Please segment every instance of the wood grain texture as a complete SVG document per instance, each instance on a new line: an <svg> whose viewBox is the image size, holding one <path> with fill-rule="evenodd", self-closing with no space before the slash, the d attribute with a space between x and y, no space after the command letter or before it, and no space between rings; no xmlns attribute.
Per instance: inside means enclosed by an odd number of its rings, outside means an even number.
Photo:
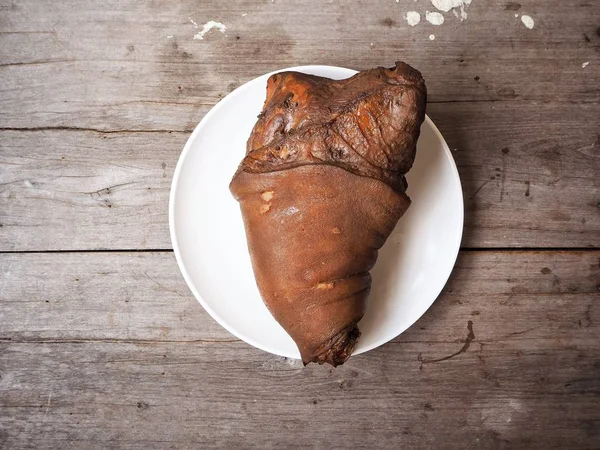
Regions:
<svg viewBox="0 0 600 450"><path fill-rule="evenodd" d="M423 21L430 2L381 0L323 1L242 0L234 2L179 0L81 2L40 0L0 1L0 398L0 448L324 448L600 448L600 251L591 249L600 246L600 31L600 10L594 1L475 0L467 10L469 18L462 23L449 12L440 28ZM393 341L338 368L307 366L256 350L223 330L198 304L185 285L171 252L87 252L91 250L170 249L167 220L168 195L175 163L190 132L213 105L238 86L267 71L301 64L329 64L361 69L391 64L401 58L423 71L429 90L428 112L451 147L462 179L466 213L463 247L579 247L588 251L463 251L442 296L416 324ZM213 30L201 40L193 37L209 19L225 23L226 33ZM421 12L422 24L410 28L403 18L408 9ZM533 16L536 26L529 31L514 14Z"/></svg>
<svg viewBox="0 0 600 450"><path fill-rule="evenodd" d="M33 250L61 250L170 248L168 224L168 200L172 174L179 154L187 137L185 133L133 133L105 134L87 131L66 131L10 132L0 133L0 249L16 251Z"/></svg>
<svg viewBox="0 0 600 450"><path fill-rule="evenodd" d="M430 102L465 101L522 101L598 102L600 37L597 33L600 13L594 2L532 0L517 8L517 13L534 16L536 27L529 31L514 14L517 3L500 0L473 2L468 9L469 18L462 23L448 12L445 25L434 27L424 21L426 5L386 0L345 2L328 0L319 3L318 9L308 0L290 2L263 0L232 2L183 0L175 3L166 1L123 1L87 2L84 7L67 2L29 0L16 2L4 0L0 26L0 75L3 81L0 91L2 127L75 127L108 130L190 130L217 100L237 86L261 74L279 68L305 64L326 64L365 69L403 59L421 70L428 82ZM219 20L227 26L225 34L214 31L201 40L193 38L198 31L191 20L201 25L209 20ZM412 8L420 11L424 22L415 27L408 26L403 15ZM431 33L436 35L435 41L428 40Z"/></svg>
<svg viewBox="0 0 600 450"><path fill-rule="evenodd" d="M447 103L430 105L428 112L443 133L454 155L461 177L465 202L465 231L462 242L464 247L596 247L600 245L600 155L596 122L578 120L581 114L600 116L600 105L548 104L516 106L507 102L485 103ZM0 137L0 251L118 249L171 249L168 228L168 198L172 174L188 133L100 133L88 131L49 130L45 131L1 131Z"/></svg>
<svg viewBox="0 0 600 450"><path fill-rule="evenodd" d="M600 71L596 70L600 40L596 28L600 13L591 3L531 1L527 6L514 2L492 1L471 4L468 19L462 23L448 13L445 25L408 27L403 18L406 11L423 6L386 1L353 3L351 15L345 2L322 1L317 10L308 0L292 3L251 0L233 4L218 2L150 2L112 1L75 8L69 2L32 1L3 2L0 20L0 102L0 203L0 251L171 248L167 227L167 202L170 176L188 132L222 96L261 73L285 66L320 63L365 68L405 59L424 72L429 89L429 112L454 151L463 183L466 211L464 247L597 247L600 243L600 138L598 132ZM228 26L226 33L213 32L195 40L196 26L210 19L221 20ZM514 13L534 15L537 27L528 31ZM140 134L114 132L121 130L139 130ZM435 42L427 39L431 32L438 34Z"/></svg>
<svg viewBox="0 0 600 450"><path fill-rule="evenodd" d="M179 272L174 256L171 252L138 252L27 254L0 254L0 297L3 321L0 338L16 340L147 340L173 341L233 340L232 336L213 321L195 301ZM592 319L585 319L587 308L600 315L591 301L600 297L600 251L568 252L468 252L461 253L454 271L440 298L420 322L425 328L411 331L425 341L451 341L466 334L466 320L489 321L491 328L480 326L479 339L496 339L534 327L527 336L556 336L580 328L579 319L586 323ZM450 315L440 324L437 314Z"/></svg>
<svg viewBox="0 0 600 450"><path fill-rule="evenodd" d="M600 394L598 334L600 323L600 252L463 252L443 294L422 319L400 337L378 349L352 358L338 369L311 365L303 369L298 362L269 355L234 339L212 322L186 291L171 253L27 254L3 255L0 261L3 322L0 341L0 441L6 448L140 448L239 447L392 448L434 448L443 443L444 448L592 448L600 445Z"/></svg>

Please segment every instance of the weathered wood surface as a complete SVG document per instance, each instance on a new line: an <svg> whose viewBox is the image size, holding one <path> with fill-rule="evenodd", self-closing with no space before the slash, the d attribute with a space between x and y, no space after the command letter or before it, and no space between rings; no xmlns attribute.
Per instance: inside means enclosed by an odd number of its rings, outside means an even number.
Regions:
<svg viewBox="0 0 600 450"><path fill-rule="evenodd" d="M188 134L180 133L163 134L145 133L101 134L93 132L69 131L5 132L0 137L0 250L9 251L41 250L134 249L171 247L168 226L168 199L173 170Z"/></svg>
<svg viewBox="0 0 600 450"><path fill-rule="evenodd" d="M448 13L441 28L424 23L424 11L433 9L428 1L319 1L245 0L231 3L214 0L69 2L0 0L0 431L0 448L398 448L600 448L600 251L591 249L600 245L600 10L594 1L474 0L463 23ZM146 250L171 248L167 220L168 191L177 158L191 130L219 99L246 81L277 68L306 64L331 64L360 69L392 63L403 58L424 72L429 90L428 112L449 143L460 171L465 201L464 247L589 248L585 251L463 251L447 287L431 309L409 330L383 347L356 357L340 368L308 366L261 352L231 336L208 316L188 291L171 252L86 252L90 250ZM227 32L212 31L202 40L192 38L209 19L225 23ZM423 23L410 28L403 18L408 10L419 10ZM531 14L536 26L529 31L514 14Z"/></svg>
<svg viewBox="0 0 600 450"><path fill-rule="evenodd" d="M339 368L308 366L261 352L227 334L202 309L187 291L171 253L91 253L3 255L0 260L3 324L0 335L0 443L7 448L147 448L234 447L279 448L304 445L321 448L439 448L592 448L600 445L600 352L597 341L600 324L600 251L536 252L462 252L451 280L436 303L411 329L387 345L353 359Z"/></svg>
<svg viewBox="0 0 600 450"><path fill-rule="evenodd" d="M600 104L545 104L516 106L512 102L480 103L449 103L429 105L429 113L452 148L461 176L465 201L466 217L463 247L594 247L600 245L600 147L597 121L580 120L582 116L600 116ZM172 173L188 133L101 133L86 131L49 130L32 132L0 131L0 250L165 249L172 248L168 231L168 197Z"/></svg>
<svg viewBox="0 0 600 450"><path fill-rule="evenodd" d="M171 174L187 134L219 99L241 84L262 73L285 66L320 63L365 68L405 59L423 71L429 88L429 112L455 152L463 183L467 211L464 247L597 247L600 243L600 147L598 131L600 112L599 7L575 0L556 2L533 0L525 4L500 1L475 2L468 8L469 18L462 23L448 13L446 23L438 28L426 23L410 28L403 15L413 8L425 13L426 6L409 2L320 2L318 9L309 1L292 2L257 0L235 3L211 1L153 2L112 1L75 7L70 2L30 1L0 3L0 103L0 251L87 249L165 249L171 246L167 228L167 199ZM225 34L214 31L201 40L193 38L200 25L212 18L228 25ZM514 13L533 15L537 26L528 31ZM153 134L117 133L134 130Z"/></svg>
<svg viewBox="0 0 600 450"><path fill-rule="evenodd" d="M54 340L113 340L172 341L233 340L233 336L216 324L193 298L179 272L174 256L171 252L85 252L81 253L21 254L3 254L0 258L0 298L3 321L0 338L19 341ZM593 300L600 300L600 251L536 252L521 251L489 252L467 251L461 253L451 278L438 301L419 323L424 329L414 326L420 342L452 342L465 334L467 318L479 324L478 341L495 340L528 330L526 338L550 340L556 338L570 340L570 333L593 321L590 314L600 314L600 304L593 306Z"/></svg>
<svg viewBox="0 0 600 450"><path fill-rule="evenodd" d="M462 23L449 13L443 26L435 27L425 22L424 14L431 4L389 0L367 1L321 1L317 8L311 0L289 2L264 0L234 2L185 0L144 2L124 1L85 2L85 6L49 0L4 1L0 22L0 76L2 80L2 126L22 128L43 127L77 127L110 130L190 130L219 98L245 81L276 68L305 64L328 64L363 69L404 59L419 68L427 79L431 101L524 101L597 102L600 94L599 45L600 12L595 1L567 0L563 1L531 0L519 2L496 0L473 2L468 9L469 18ZM190 20L201 25L211 19L227 25L226 33L213 32L201 40L192 39L198 31ZM404 19L405 12L415 9L421 12L424 23L410 28ZM526 29L514 13L532 15L537 23L533 30ZM588 68L582 69L583 62L591 62ZM428 40L433 32L436 41Z"/></svg>

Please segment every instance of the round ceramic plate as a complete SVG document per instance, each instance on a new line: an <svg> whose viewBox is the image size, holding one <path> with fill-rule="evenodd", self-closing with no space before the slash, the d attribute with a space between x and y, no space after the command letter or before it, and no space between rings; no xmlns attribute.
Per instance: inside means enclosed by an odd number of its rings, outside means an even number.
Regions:
<svg viewBox="0 0 600 450"><path fill-rule="evenodd" d="M260 349L285 357L296 358L300 356L295 343L273 318L262 301L254 279L239 205L230 194L228 186L237 167L245 154L245 145L265 99L267 78L272 74L265 74L243 85L224 98L203 118L186 143L174 173L169 206L170 231L174 250L181 272L194 295L213 318L235 336ZM448 279L458 254L463 228L463 203L460 179L448 146L428 116L422 126L415 163L408 175L408 191L412 204L380 252L378 260L372 272L372 289L366 313L359 326L362 333L354 353L358 354L379 346L399 335L420 318L435 300ZM337 79L348 78L357 72L349 69L327 66L304 66L287 69Z"/></svg>

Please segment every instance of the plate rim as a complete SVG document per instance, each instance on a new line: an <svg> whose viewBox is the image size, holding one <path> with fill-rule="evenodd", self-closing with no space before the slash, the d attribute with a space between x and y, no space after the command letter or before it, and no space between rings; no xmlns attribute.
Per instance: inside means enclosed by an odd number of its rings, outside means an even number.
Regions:
<svg viewBox="0 0 600 450"><path fill-rule="evenodd" d="M188 138L179 156L174 172L170 188L168 209L169 233L173 250L178 267L188 287L196 299L213 320L234 336L260 350L276 355L294 359L299 357L285 354L256 342L253 338L243 335L233 328L215 312L200 294L193 283L182 258L175 230L175 200L179 178L185 161L192 145L204 124L232 97L247 89L258 78L267 77L283 71L294 71L301 72L328 69L346 71L351 77L359 71L343 67L327 65L303 65L274 70L274 71L254 77L235 89L220 100L207 112L196 126ZM454 176L453 181L458 184L457 189L460 202L460 230L454 243L453 256L451 267L444 281L436 294L415 321L400 331L394 337L384 340L376 340L373 344L352 353L354 356L364 353L379 347L394 339L411 327L428 311L436 300L447 283L454 269L460 250L464 229L464 198L460 176L455 162L449 147L443 136L433 121L432 121L426 113L424 123L428 124L442 145L445 155L449 162Z"/></svg>

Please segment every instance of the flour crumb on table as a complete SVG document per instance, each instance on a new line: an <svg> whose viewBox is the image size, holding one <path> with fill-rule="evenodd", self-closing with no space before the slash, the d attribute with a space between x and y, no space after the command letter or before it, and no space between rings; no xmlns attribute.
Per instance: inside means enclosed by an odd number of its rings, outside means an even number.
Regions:
<svg viewBox="0 0 600 450"><path fill-rule="evenodd" d="M435 35L431 34L430 36L429 34L429 39L433 41L434 39L435 41Z"/></svg>
<svg viewBox="0 0 600 450"><path fill-rule="evenodd" d="M580 67L585 68L589 65L589 61L582 63L582 66Z"/></svg>
<svg viewBox="0 0 600 450"><path fill-rule="evenodd" d="M436 9L445 12L453 11L454 15L462 21L464 21L468 16L466 12L466 8L471 4L472 0L431 0L431 2Z"/></svg>
<svg viewBox="0 0 600 450"><path fill-rule="evenodd" d="M533 29L534 27L534 21L530 16L526 15L522 15L521 18L521 20L525 26L526 27L529 29Z"/></svg>
<svg viewBox="0 0 600 450"><path fill-rule="evenodd" d="M443 24L444 22L444 17L441 13L437 12L432 12L426 11L426 20L433 25L434 25L438 26Z"/></svg>
<svg viewBox="0 0 600 450"><path fill-rule="evenodd" d="M227 28L223 23L210 20L204 24L201 30L195 35L194 34L194 39L198 40L202 40L207 33L214 28L215 28L222 33L226 33L225 32Z"/></svg>
<svg viewBox="0 0 600 450"><path fill-rule="evenodd" d="M420 21L420 15L418 12L414 11L411 11L407 12L405 17L407 22L410 26L416 26Z"/></svg>

